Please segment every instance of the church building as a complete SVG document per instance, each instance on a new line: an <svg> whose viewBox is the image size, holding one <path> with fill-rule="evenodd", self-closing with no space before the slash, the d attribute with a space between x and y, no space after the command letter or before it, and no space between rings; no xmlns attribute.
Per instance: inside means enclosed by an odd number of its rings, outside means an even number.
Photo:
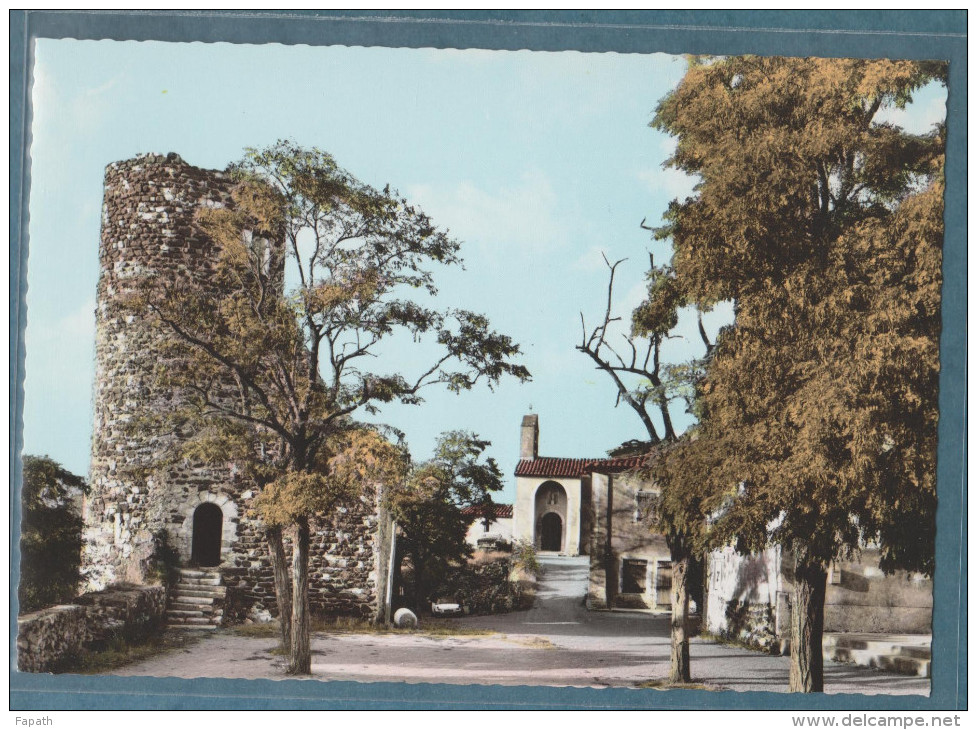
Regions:
<svg viewBox="0 0 977 730"><path fill-rule="evenodd" d="M515 470L516 492L513 520L513 539L532 543L542 556L587 556L589 563L587 606L591 609L648 609L658 612L670 612L671 570L670 553L664 536L656 529L660 492L642 468L661 453L655 447L645 453L601 458L539 457L539 417L532 413L522 419L520 457ZM705 555L702 577L693 578L689 587L696 612L701 612L702 626L713 634L730 636L761 647L782 646L789 636L794 557L774 544L761 552L741 556L733 547L714 548ZM880 568L878 549L867 544L855 560L832 563L825 598L825 630L829 632L855 632L925 634L930 631L933 603L931 578L902 571L886 576Z"/></svg>
<svg viewBox="0 0 977 730"><path fill-rule="evenodd" d="M532 543L542 555L590 556L590 584L587 606L594 609L616 607L670 610L670 554L663 535L652 530L659 491L639 472L651 454L598 458L539 457L539 416L531 413L523 418L521 427L520 458L515 470L516 492L513 520L513 539Z"/></svg>

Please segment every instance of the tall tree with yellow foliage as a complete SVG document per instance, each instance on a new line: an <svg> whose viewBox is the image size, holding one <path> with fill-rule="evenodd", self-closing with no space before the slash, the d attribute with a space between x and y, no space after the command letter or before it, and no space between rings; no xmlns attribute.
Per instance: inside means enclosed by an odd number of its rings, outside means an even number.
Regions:
<svg viewBox="0 0 977 730"><path fill-rule="evenodd" d="M705 481L726 503L712 537L734 542L744 551L782 544L793 563L790 690L804 692L823 691L822 640L827 567L832 560L852 555L869 541L881 549L883 568L933 571L943 192L943 128L918 136L880 119L882 110L904 107L923 84L946 81L946 65L908 61L731 57L694 60L681 84L660 102L653 125L678 139L670 165L701 178L692 197L672 203L659 236L673 241L676 281L689 300L706 307L724 299L735 301L736 325L720 337L698 392L699 438L687 446L704 452L661 475L677 484Z"/></svg>
<svg viewBox="0 0 977 730"><path fill-rule="evenodd" d="M284 642L289 648L288 673L309 674L308 558L311 519L353 498L370 485L397 482L406 475L407 458L391 443L353 420L358 413L376 413L384 403L420 404L425 389L439 385L458 393L485 381L491 388L505 376L528 380L528 370L512 361L520 349L509 337L493 332L486 317L466 310L437 308L430 300L437 293L431 268L460 264L459 243L435 227L427 216L389 189L375 190L342 169L328 153L283 142L263 150L250 150L231 170L237 181L231 207L203 209L197 223L220 248L208 286L186 287L177 282L149 280L133 301L142 311L149 309L166 338L158 376L180 396L171 417L193 434L183 451L204 461L242 463L262 489L255 503L263 519L274 571ZM386 346L396 335L431 343L415 372L407 372ZM291 571L287 569L283 533L291 534ZM283 270L295 285L286 293ZM272 242L284 241L284 252Z"/></svg>

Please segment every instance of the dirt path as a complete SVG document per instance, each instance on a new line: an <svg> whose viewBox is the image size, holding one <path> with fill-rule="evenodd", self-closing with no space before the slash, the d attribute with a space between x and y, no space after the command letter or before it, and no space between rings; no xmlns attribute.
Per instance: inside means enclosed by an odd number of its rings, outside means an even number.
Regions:
<svg viewBox="0 0 977 730"><path fill-rule="evenodd" d="M540 586L538 603L532 610L503 615L445 620L430 619L431 623L497 632L486 636L431 636L420 634L316 634L313 638L313 679L326 680L425 682L476 684L632 687L644 681L664 679L669 665L669 630L667 617L631 612L587 612L583 603L587 572L583 563L565 560L550 564ZM116 670L114 674L134 676L206 677L284 679L281 657L271 654L277 640L242 637L229 630L222 630L192 646ZM694 639L691 649L693 678L717 689L786 692L790 660ZM929 694L929 679L889 674L828 662L825 669L827 693Z"/></svg>

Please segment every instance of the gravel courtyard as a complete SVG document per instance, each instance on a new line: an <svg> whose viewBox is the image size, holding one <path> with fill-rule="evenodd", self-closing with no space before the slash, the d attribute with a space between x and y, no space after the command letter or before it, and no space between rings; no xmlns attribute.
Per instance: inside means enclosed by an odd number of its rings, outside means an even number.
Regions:
<svg viewBox="0 0 977 730"><path fill-rule="evenodd" d="M422 634L314 634L313 642L312 680L428 682L475 684L632 687L645 681L665 679L669 663L669 618L636 612L588 612L583 604L587 575L586 559L546 559L536 606L528 611L496 616L433 620L462 627L496 632L488 635L429 636ZM283 679L282 658L271 653L277 642L273 639L248 638L223 629L191 646L118 669L113 674L128 676L210 677ZM790 660L696 639L691 646L693 680L719 690L786 691ZM827 662L825 670L826 693L929 694L930 681Z"/></svg>

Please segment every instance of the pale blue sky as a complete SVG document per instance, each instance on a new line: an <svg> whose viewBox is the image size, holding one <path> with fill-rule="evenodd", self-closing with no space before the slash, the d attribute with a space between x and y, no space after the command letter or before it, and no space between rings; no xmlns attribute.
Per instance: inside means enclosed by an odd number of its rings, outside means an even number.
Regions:
<svg viewBox="0 0 977 730"><path fill-rule="evenodd" d="M145 152L178 152L189 164L220 169L241 156L244 147L269 145L281 137L326 150L361 180L379 187L389 182L462 241L466 270L439 271L440 304L486 312L495 327L519 341L532 383L505 382L494 394L483 387L459 396L431 390L420 407L386 407L380 419L406 432L415 459L427 456L441 430L468 429L488 439L507 477L506 499L511 499L521 417L531 409L540 415L542 455L599 456L626 439L645 437L640 421L626 407L614 408L614 386L573 348L580 341L580 311L591 321L602 311L607 276L601 256L630 259L619 269L618 312L627 316L641 298L649 250L664 261L669 248L652 242L639 223L658 225L669 200L692 191L689 178L660 168L671 147L669 139L647 126L658 100L681 80L686 63L678 56L410 49L55 40L41 39L35 45L30 205L24 432L25 453L48 454L76 473L87 474L89 463L94 317L103 170L106 164ZM945 91L930 88L920 95L912 113L895 113L892 120L923 129L944 116ZM412 352L390 350L384 372L410 366ZM671 343L673 358L687 357L696 339ZM729 316L727 311L712 314L713 327Z"/></svg>

